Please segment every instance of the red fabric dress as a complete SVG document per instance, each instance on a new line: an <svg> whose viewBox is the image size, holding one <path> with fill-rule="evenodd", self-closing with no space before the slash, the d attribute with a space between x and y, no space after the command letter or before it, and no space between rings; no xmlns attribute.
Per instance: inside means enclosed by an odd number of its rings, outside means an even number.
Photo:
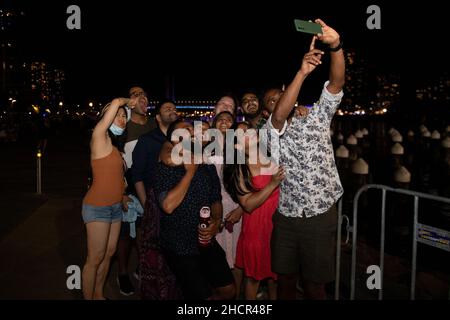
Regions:
<svg viewBox="0 0 450 320"><path fill-rule="evenodd" d="M241 232L237 246L236 261L235 266L244 270L245 275L256 280L262 280L268 278L276 279L276 274L271 271L271 257L270 242L273 228L272 217L278 207L279 195L279 189L277 187L261 206L250 213L244 213ZM272 175L261 175L253 177L252 182L256 189L262 189L271 181Z"/></svg>

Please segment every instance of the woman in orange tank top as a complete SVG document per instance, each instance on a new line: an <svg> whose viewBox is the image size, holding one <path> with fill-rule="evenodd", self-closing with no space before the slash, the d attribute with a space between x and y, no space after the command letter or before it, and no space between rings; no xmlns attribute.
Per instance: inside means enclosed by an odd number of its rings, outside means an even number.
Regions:
<svg viewBox="0 0 450 320"><path fill-rule="evenodd" d="M91 164L93 175L93 183L83 200L83 207L82 214L87 230L87 242L88 252L82 275L82 285L84 298L88 300L94 299L99 300L104 300L103 289L111 258L115 252L120 230L122 215L122 207L124 188L124 170L122 156L115 145L118 137L123 133L127 122L127 115L124 105L128 104L131 109L136 105L137 98L129 99L117 98L104 108L102 116L93 131L90 144L91 150Z"/></svg>

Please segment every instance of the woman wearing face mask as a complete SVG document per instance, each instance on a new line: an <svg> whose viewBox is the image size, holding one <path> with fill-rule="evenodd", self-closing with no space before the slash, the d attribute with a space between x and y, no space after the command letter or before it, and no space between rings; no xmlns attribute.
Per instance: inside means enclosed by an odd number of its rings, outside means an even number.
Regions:
<svg viewBox="0 0 450 320"><path fill-rule="evenodd" d="M91 165L93 176L93 183L83 200L82 215L87 231L87 241L88 255L83 269L82 280L83 294L85 299L104 300L103 289L111 258L115 252L121 224L122 214L122 205L124 190L124 167L122 157L118 149L118 137L124 133L127 121L127 114L124 105L128 104L131 109L136 105L137 98L129 99L117 98L105 107L99 121L93 131L90 143L91 151Z"/></svg>

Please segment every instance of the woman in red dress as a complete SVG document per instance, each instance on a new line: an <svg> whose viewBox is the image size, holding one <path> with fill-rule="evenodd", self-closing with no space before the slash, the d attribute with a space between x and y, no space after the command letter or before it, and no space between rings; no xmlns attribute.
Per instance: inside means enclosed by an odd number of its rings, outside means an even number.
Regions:
<svg viewBox="0 0 450 320"><path fill-rule="evenodd" d="M263 155L258 147L258 135L254 129L248 129L243 140L238 138L235 147L235 158L234 164L225 164L224 169L224 186L234 201L238 202L245 211L243 217L241 234L238 241L235 267L243 269L246 278L245 289L245 298L249 300L255 300L261 280L267 279L269 288L269 299L276 299L276 274L271 271L271 259L270 242L272 231L272 217L278 207L279 191L279 185L285 175L283 167L277 167ZM241 156L245 158L245 164L239 164L238 159Z"/></svg>

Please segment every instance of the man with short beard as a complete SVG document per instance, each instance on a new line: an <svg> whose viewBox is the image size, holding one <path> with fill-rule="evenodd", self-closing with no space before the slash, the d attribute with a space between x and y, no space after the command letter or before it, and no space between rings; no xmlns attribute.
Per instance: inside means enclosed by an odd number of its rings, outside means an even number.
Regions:
<svg viewBox="0 0 450 320"><path fill-rule="evenodd" d="M145 207L146 193L150 188L153 188L156 163L158 162L160 150L166 139L167 132L169 125L178 119L177 110L175 104L169 100L165 100L156 107L156 119L158 127L146 134L140 137L136 146L133 152L133 161L132 174L137 194L142 206Z"/></svg>
<svg viewBox="0 0 450 320"><path fill-rule="evenodd" d="M244 94L241 99L241 104L242 110L246 120L251 124L252 128L259 129L263 127L267 120L263 117L262 110L262 106L257 95L253 92L249 91Z"/></svg>

